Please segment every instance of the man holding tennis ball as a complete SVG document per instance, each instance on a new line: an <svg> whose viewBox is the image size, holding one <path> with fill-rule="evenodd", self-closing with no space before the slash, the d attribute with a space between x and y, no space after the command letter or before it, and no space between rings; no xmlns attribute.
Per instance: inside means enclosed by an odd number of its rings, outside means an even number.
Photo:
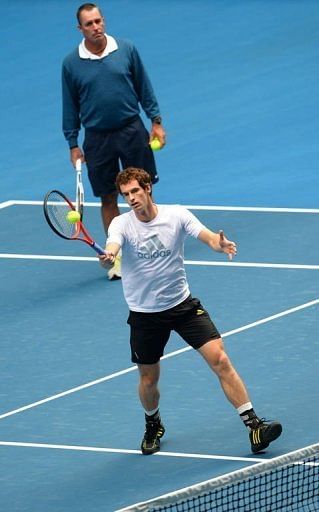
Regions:
<svg viewBox="0 0 319 512"><path fill-rule="evenodd" d="M215 233L204 226L192 213L182 206L170 205L156 205L152 198L152 188L150 176L142 169L128 168L118 174L116 183L119 191L132 210L114 218L109 228L109 234L106 245L107 254L98 257L103 266L109 265L122 247L123 254L123 277L122 282L124 295L130 311L128 321L131 331L130 341L132 362L137 364L140 376L139 389L140 400L145 411L146 426L141 446L142 453L146 455L157 452L160 448L160 441L165 431L159 412L159 391L160 361L172 330L177 332L189 345L198 351L218 378L226 397L237 411L248 430L252 453L256 453L262 451L281 434L282 427L279 422L260 419L255 412L243 382L230 360L224 349L222 338L207 312L198 299L191 296L184 267L184 241L187 235L195 237L215 251L227 254L231 260L237 251L235 243L227 239L223 232Z"/></svg>
<svg viewBox="0 0 319 512"><path fill-rule="evenodd" d="M101 198L101 214L106 234L111 220L120 214L118 206L118 195L115 184L116 177L121 167L135 166L145 169L151 177L152 184L159 180L153 152L165 146L165 131L163 127L158 103L150 80L137 50L130 41L113 37L105 32L105 21L100 8L95 3L83 3L77 11L78 28L84 37L78 47L64 59L62 69L63 131L70 149L70 158L74 166L78 159L87 164L88 176L94 195ZM121 278L121 268L119 254L108 273L110 279ZM150 134L146 129L140 116L140 106L151 121ZM85 130L83 149L79 146L78 139L81 124Z"/></svg>

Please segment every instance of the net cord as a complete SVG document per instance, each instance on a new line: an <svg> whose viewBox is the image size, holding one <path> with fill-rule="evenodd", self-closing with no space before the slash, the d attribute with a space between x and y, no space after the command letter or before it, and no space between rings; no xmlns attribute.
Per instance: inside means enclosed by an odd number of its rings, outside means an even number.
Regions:
<svg viewBox="0 0 319 512"><path fill-rule="evenodd" d="M279 468L292 463L297 463L306 458L319 453L319 443L318 443L288 453L254 465L205 481L199 483L170 493L165 494L153 499L135 504L125 508L120 509L114 512L148 512L150 508L158 507L190 498L195 495L197 496L208 491L214 490L230 484L236 483L252 476L266 473L276 468Z"/></svg>

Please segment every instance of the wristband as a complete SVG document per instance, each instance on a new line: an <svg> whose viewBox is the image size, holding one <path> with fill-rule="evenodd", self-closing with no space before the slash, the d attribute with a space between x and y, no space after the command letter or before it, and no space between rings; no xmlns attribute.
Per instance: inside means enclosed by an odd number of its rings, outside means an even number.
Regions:
<svg viewBox="0 0 319 512"><path fill-rule="evenodd" d="M156 116L152 119L152 123L155 124L160 124L158 125L162 124L162 118L160 116Z"/></svg>

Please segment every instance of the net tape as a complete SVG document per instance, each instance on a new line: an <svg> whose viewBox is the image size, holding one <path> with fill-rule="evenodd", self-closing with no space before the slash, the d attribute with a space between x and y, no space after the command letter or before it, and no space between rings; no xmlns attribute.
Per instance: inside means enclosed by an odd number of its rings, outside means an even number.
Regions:
<svg viewBox="0 0 319 512"><path fill-rule="evenodd" d="M150 512L165 511L180 512L184 511L201 512L242 511L246 512L258 510L258 512L289 511L319 511L319 443L310 446L234 472L188 487L179 490L117 511L115 512Z"/></svg>

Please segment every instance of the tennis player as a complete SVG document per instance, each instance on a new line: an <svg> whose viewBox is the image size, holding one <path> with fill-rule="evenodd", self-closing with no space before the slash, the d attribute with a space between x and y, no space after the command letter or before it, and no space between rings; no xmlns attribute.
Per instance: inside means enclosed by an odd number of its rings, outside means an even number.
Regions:
<svg viewBox="0 0 319 512"><path fill-rule="evenodd" d="M159 391L160 361L172 330L176 331L187 343L199 352L219 379L226 397L237 410L248 431L253 454L262 451L281 434L282 427L279 422L270 422L260 418L256 415L244 384L225 351L220 334L200 300L191 296L185 272L183 256L184 240L187 235L195 237L215 251L227 254L230 259L237 254L236 244L226 238L222 231L216 233L208 229L190 212L184 207L172 205L166 206L155 204L152 198L152 186L149 174L142 170L132 167L119 172L116 183L118 189L132 210L114 218L110 225L106 247L107 255L99 256L101 264L105 267L111 265L118 252L122 250L123 277L122 282L124 295L130 310L128 320L131 332L130 337L132 362L137 364L140 376L139 387L139 397L145 412L146 426L141 448L143 454L151 454L160 450L160 439L166 432L159 413Z"/></svg>

